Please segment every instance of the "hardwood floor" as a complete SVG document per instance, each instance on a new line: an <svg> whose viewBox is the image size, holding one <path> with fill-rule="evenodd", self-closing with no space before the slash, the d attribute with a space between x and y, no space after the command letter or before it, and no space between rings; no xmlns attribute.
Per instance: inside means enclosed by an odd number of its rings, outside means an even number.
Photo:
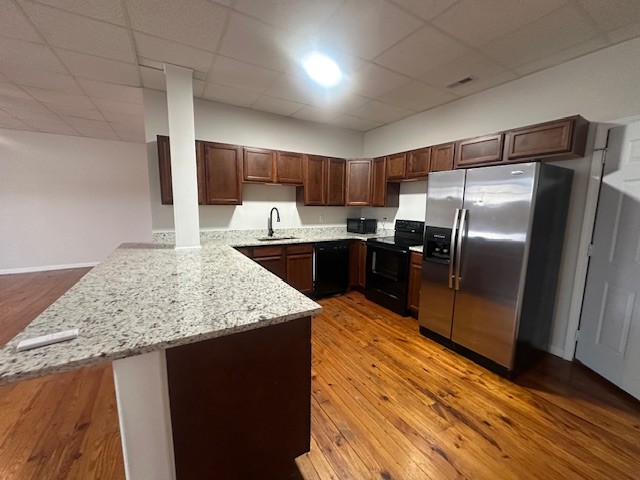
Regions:
<svg viewBox="0 0 640 480"><path fill-rule="evenodd" d="M418 334L415 320L395 315L354 293L321 301L325 311L313 321L312 411L312 450L297 460L302 479L417 479L636 478L640 469L640 404L583 367L549 356L542 363L513 382L498 377ZM124 478L112 374L110 364L0 387L0 478L4 480L33 479L120 479ZM18 288L6 277L0 277L0 312L11 312L2 317L1 327L27 322L40 311L85 271L65 271L66 283L52 273L36 274ZM30 284L39 297L29 294Z"/></svg>

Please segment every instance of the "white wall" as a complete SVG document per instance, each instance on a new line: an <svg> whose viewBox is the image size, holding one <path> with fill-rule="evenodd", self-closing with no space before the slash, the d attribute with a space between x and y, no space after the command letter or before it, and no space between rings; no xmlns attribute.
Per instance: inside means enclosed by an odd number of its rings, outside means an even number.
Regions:
<svg viewBox="0 0 640 480"><path fill-rule="evenodd" d="M365 133L364 154L372 157L485 134L580 113L591 122L603 122L640 113L640 96L638 92L638 80L640 76L640 39L634 39L517 80ZM561 162L557 164L575 170L556 305L550 351L558 355L563 355L569 316L590 168L590 158ZM412 195L401 195L399 209L384 209L383 215L376 209L364 209L367 215L387 216L391 222L395 218L423 218L427 195L414 191Z"/></svg>
<svg viewBox="0 0 640 480"><path fill-rule="evenodd" d="M340 157L361 157L363 149L363 137L362 133L220 104L195 99L195 124L196 138L202 140ZM200 229L213 229L222 228L243 229L266 228L266 220L271 206L279 207L282 223L275 225L283 228L323 224L344 224L347 217L359 214L359 209L343 207L306 207L295 204L295 187L285 186L243 185L243 206L200 206ZM173 230L173 206L161 206L157 155L156 134L168 135L166 96L164 92L145 90L144 95L146 133L151 195L152 221L154 230Z"/></svg>
<svg viewBox="0 0 640 480"><path fill-rule="evenodd" d="M0 274L97 263L121 243L132 241L151 241L151 231L148 172L144 145L132 143L50 134L0 129Z"/></svg>

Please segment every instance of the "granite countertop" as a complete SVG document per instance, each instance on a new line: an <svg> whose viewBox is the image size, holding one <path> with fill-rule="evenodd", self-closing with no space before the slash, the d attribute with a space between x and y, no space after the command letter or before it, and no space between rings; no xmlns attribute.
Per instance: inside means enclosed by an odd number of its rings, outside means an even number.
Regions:
<svg viewBox="0 0 640 480"><path fill-rule="evenodd" d="M322 309L319 305L231 247L216 245L212 242L201 249L175 250L171 245L155 244L124 244L109 255L105 261L93 269L20 333L0 350L0 385L48 374L82 367L279 323L316 314ZM74 340L17 353L16 344L23 339L73 328L79 328L79 337Z"/></svg>

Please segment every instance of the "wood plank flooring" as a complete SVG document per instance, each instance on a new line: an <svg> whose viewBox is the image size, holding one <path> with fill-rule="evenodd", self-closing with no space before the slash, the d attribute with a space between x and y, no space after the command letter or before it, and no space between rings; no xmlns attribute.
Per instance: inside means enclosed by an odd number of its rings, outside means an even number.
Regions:
<svg viewBox="0 0 640 480"><path fill-rule="evenodd" d="M312 412L311 452L297 459L301 479L407 479L638 478L640 467L640 404L583 367L550 356L515 382L504 380L418 334L415 320L395 315L354 293L321 301L325 311L313 321ZM0 387L0 480L44 479L91 479L120 480L124 478L113 383L110 364ZM0 277L0 330L6 342L7 327L18 330L84 274L86 270L55 272Z"/></svg>

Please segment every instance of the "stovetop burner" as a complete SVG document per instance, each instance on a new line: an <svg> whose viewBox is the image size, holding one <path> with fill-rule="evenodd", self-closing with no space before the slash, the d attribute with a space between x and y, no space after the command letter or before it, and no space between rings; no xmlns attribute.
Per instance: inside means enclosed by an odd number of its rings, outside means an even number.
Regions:
<svg viewBox="0 0 640 480"><path fill-rule="evenodd" d="M424 226L424 222L405 220L396 220L394 236L376 237L368 239L368 242L386 244L384 245L394 246L400 249L406 249L412 246L418 246L423 244Z"/></svg>

